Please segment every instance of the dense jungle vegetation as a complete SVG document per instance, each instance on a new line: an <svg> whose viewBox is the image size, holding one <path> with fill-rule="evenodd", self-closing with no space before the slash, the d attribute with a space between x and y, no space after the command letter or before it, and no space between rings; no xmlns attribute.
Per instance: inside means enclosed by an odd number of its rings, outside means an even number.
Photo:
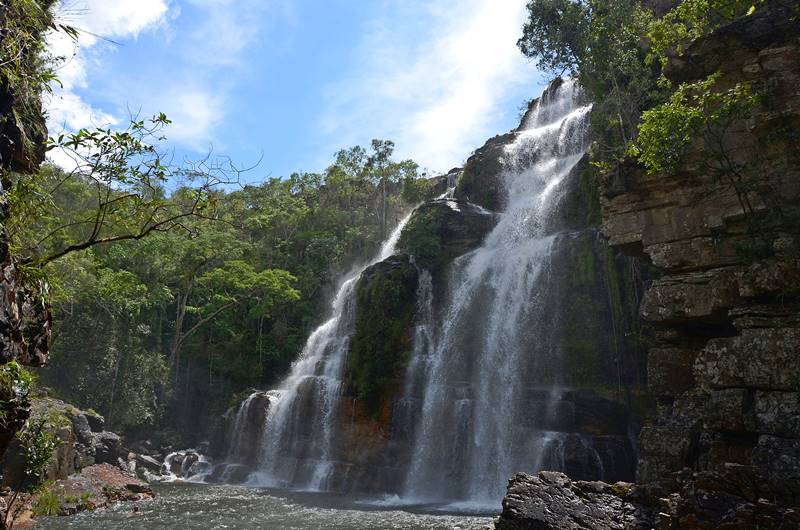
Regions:
<svg viewBox="0 0 800 530"><path fill-rule="evenodd" d="M369 257L408 206L422 199L428 183L412 160L394 162L392 142L375 140L369 148L355 147L339 152L324 173L300 173L241 186L243 173L227 160L219 163L206 160L190 167L166 167L157 148L170 121L163 115L150 120L134 121L128 131L83 131L55 140L51 147L68 151L77 164L71 172L48 164L32 179L18 179L12 193L16 214L7 225L11 241L30 275L47 277L56 330L49 367L40 371L40 382L65 400L100 411L114 428L131 433L167 425L184 433L204 431L203 422L227 408L233 395L253 386L266 386L285 373L311 329L325 314L327 293L346 269Z"/></svg>

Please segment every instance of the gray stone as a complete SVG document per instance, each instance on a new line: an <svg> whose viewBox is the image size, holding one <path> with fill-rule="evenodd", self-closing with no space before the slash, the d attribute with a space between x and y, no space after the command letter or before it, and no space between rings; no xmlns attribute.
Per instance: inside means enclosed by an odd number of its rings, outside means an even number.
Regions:
<svg viewBox="0 0 800 530"><path fill-rule="evenodd" d="M695 382L691 367L697 355L696 351L680 348L653 348L648 353L647 369L648 373L648 387L651 392L657 395L678 395L694 386Z"/></svg>
<svg viewBox="0 0 800 530"><path fill-rule="evenodd" d="M754 432L756 428L756 421L754 407L754 396L751 390L736 388L717 390L710 392L704 417L705 428L718 431Z"/></svg>
<svg viewBox="0 0 800 530"><path fill-rule="evenodd" d="M93 444L96 463L101 463L116 464L121 451L121 440L120 436L112 432L105 431L100 433L95 433Z"/></svg>
<svg viewBox="0 0 800 530"><path fill-rule="evenodd" d="M755 406L756 426L757 432L779 436L800 438L800 392L780 392L759 391L755 392Z"/></svg>
<svg viewBox="0 0 800 530"><path fill-rule="evenodd" d="M625 530L651 528L651 516L646 508L627 499L632 488L630 484L618 483L614 486L598 482L574 482L562 473L542 471L536 477L522 473L516 475L510 480L501 515L495 526L497 530Z"/></svg>
<svg viewBox="0 0 800 530"><path fill-rule="evenodd" d="M714 339L703 349L694 366L695 377L704 388L749 387L758 389L791 391L800 388L800 364L797 359L800 348L800 328L779 328L777 329L746 329L737 337Z"/></svg>

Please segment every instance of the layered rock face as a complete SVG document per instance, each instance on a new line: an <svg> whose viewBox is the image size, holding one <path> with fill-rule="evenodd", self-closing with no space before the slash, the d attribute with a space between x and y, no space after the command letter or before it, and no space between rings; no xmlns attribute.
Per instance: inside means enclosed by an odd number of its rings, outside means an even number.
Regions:
<svg viewBox="0 0 800 530"><path fill-rule="evenodd" d="M574 483L564 477L543 473L536 477L520 475L512 478L498 529L579 528L800 528L800 433L797 420L800 409L800 215L800 164L797 135L800 123L800 24L791 4L775 2L695 43L681 58L672 60L665 72L675 82L699 80L718 70L722 89L747 81L761 97L750 117L731 124L713 147L696 140L679 172L648 176L635 167L626 167L602 184L603 231L611 245L659 269L641 301L640 314L655 329L655 344L647 355L648 390L657 400L657 412L640 431L637 485ZM726 156L736 175L713 171L715 156Z"/></svg>
<svg viewBox="0 0 800 530"><path fill-rule="evenodd" d="M762 101L750 119L735 124L722 138L724 152L740 162L742 171L733 182L705 171L700 157L711 156L696 143L684 169L674 174L647 176L633 170L626 173L627 183L612 182L605 188L603 229L614 246L636 248L664 272L648 289L641 304L642 318L658 327L658 347L649 350L648 365L650 389L659 399L659 413L653 425L643 428L638 480L674 489L672 473L686 467L701 471L725 472L729 465L748 466L757 481L783 485L786 500L800 498L800 432L797 421L800 380L797 355L800 350L800 264L797 205L800 194L800 171L796 133L800 128L800 26L789 10L776 5L724 28L692 46L681 60L672 63L667 73L676 81L700 79L719 69L726 87L746 80L763 93Z"/></svg>

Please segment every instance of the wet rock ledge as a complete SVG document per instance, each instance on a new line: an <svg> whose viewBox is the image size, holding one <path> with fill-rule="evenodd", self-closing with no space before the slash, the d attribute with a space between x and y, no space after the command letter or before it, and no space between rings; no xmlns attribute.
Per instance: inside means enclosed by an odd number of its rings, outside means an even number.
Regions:
<svg viewBox="0 0 800 530"><path fill-rule="evenodd" d="M771 530L787 530L800 528L800 511L782 506L773 500L787 492L769 491L764 482L745 482L752 480L752 470L733 465L721 472L693 472L687 469L675 475L676 480L681 486L680 492L660 498L652 489L642 485L620 482L613 484L598 482L572 481L563 473L543 471L536 476L519 473L509 481L508 492L503 501L503 511L495 526L496 530L667 530L675 529L720 530L748 529Z"/></svg>

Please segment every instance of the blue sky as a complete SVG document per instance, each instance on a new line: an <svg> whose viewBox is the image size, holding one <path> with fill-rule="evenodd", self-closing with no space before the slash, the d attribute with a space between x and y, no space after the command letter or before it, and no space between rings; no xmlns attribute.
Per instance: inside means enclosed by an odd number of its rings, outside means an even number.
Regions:
<svg viewBox="0 0 800 530"><path fill-rule="evenodd" d="M174 121L166 133L177 156L197 159L213 148L215 154L229 156L242 167L261 159L260 165L246 177L250 180L324 169L338 149L380 138L396 141L398 157L412 158L431 171L445 171L460 164L487 138L517 125L520 105L540 92L544 80L514 46L524 19L524 0L328 0L62 0L58 16L63 21L84 30L78 47L62 36L51 36L51 51L67 58L58 73L65 87L57 90L47 104L51 133L94 125L123 125L132 110L146 115L163 111Z"/></svg>

